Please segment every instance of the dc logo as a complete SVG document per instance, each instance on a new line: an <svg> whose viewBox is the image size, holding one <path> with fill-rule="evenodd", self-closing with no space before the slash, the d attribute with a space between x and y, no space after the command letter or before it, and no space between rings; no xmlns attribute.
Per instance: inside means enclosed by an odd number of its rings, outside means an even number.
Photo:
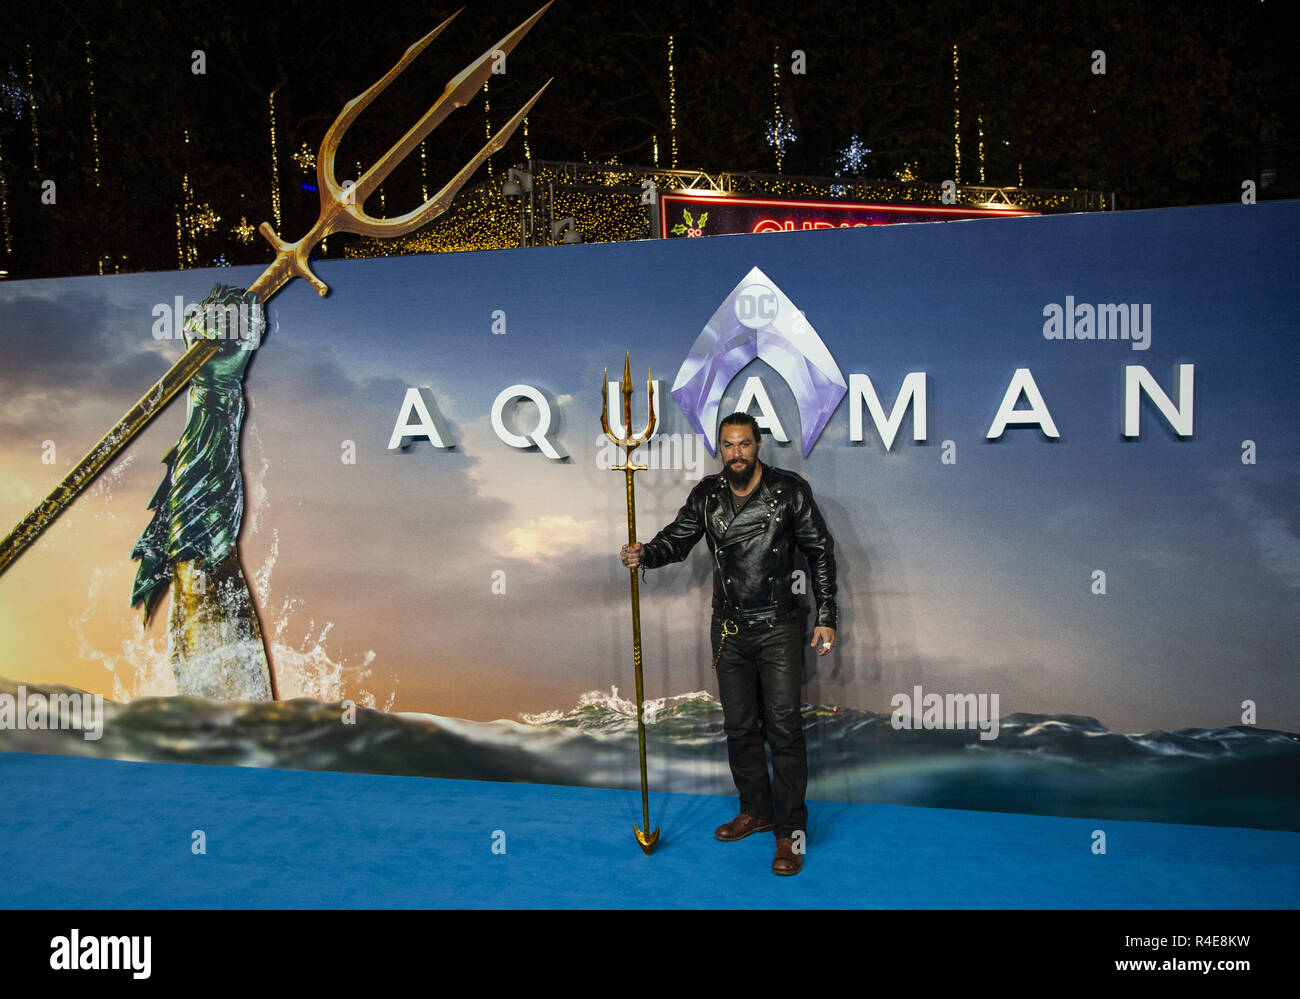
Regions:
<svg viewBox="0 0 1300 999"><path fill-rule="evenodd" d="M711 454L717 454L717 421L723 396L733 379L751 360L762 359L779 375L792 392L800 413L802 454L806 457L847 389L845 380L827 347L795 303L777 287L757 265L738 282L718 306L694 342L676 377L671 393L698 434L702 435ZM740 399L758 398L748 396L750 382L762 383L752 376Z"/></svg>
<svg viewBox="0 0 1300 999"><path fill-rule="evenodd" d="M778 301L776 293L769 286L759 283L746 285L737 293L734 302L734 312L737 320L747 328L756 329L769 325L778 315Z"/></svg>

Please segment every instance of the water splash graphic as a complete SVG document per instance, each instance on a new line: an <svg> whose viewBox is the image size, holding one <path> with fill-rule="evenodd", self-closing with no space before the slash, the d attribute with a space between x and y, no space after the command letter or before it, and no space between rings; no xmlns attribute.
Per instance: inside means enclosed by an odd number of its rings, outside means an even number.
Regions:
<svg viewBox="0 0 1300 999"><path fill-rule="evenodd" d="M305 698L328 703L347 699L367 708L388 712L396 701L398 678L394 672L385 679L375 675L376 652L365 650L358 662L328 645L334 622L317 623L312 618L296 644L290 636L298 629L305 602L301 597L276 594L272 576L280 555L279 531L271 526L271 545L261 565L248 574L259 611L268 657L275 672L280 699ZM111 677L112 700L122 702L151 697L175 697L178 685L169 663L165 631L143 632L135 613L117 607L118 600L100 598L110 574L98 568L93 571L84 611L68 623L75 636L80 659L100 664ZM271 466L255 419L251 413L243 428L247 444L243 449L247 504L242 532L245 539L262 534L270 520L273 499L265 483ZM133 454L128 452L106 470L82 500L82 508L94 508L93 519L117 518L112 506L115 490L133 461ZM124 637L118 650L99 648L87 632L92 621L102 626L105 618ZM161 612L156 620L167 620Z"/></svg>

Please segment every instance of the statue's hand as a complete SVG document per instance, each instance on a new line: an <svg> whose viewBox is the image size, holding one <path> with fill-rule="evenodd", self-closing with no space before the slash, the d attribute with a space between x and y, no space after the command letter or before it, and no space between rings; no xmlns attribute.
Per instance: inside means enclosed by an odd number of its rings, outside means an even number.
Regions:
<svg viewBox="0 0 1300 999"><path fill-rule="evenodd" d="M197 381L225 384L242 380L244 370L260 342L266 325L264 305L241 289L217 284L201 305L201 311L187 319L183 330L188 347L201 339L218 341L218 351L196 375Z"/></svg>

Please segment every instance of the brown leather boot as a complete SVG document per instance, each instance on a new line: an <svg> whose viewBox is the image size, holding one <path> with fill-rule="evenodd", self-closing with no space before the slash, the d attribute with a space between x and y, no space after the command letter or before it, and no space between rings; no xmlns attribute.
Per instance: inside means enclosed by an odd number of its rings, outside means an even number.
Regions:
<svg viewBox="0 0 1300 999"><path fill-rule="evenodd" d="M772 866L773 874L787 876L797 875L801 870L802 864L802 858L793 848L794 842L792 838L779 838Z"/></svg>
<svg viewBox="0 0 1300 999"><path fill-rule="evenodd" d="M715 831L715 838L720 841L727 842L735 842L757 832L771 831L774 827L773 819L762 819L743 813L729 822L718 827Z"/></svg>

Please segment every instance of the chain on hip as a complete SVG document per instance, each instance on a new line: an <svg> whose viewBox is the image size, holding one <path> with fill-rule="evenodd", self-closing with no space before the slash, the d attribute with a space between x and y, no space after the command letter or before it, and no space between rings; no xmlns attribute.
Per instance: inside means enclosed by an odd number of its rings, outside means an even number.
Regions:
<svg viewBox="0 0 1300 999"><path fill-rule="evenodd" d="M729 619L722 622L721 637L718 648L713 661L712 668L716 670L726 639L730 635L735 635L738 631L738 625Z"/></svg>

